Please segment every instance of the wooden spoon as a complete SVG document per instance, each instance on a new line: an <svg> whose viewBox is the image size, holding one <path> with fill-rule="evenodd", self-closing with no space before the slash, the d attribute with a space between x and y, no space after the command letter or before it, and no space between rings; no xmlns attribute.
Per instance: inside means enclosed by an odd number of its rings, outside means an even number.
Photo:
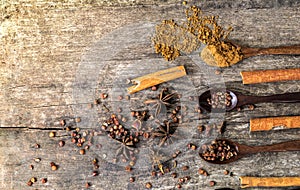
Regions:
<svg viewBox="0 0 300 190"><path fill-rule="evenodd" d="M261 55L300 55L300 45L284 46L274 47L262 48L258 48L244 47L234 44L230 42L224 42L225 45L227 49L220 48L224 51L216 55L216 52L220 51L217 48L212 45L205 46L200 55L204 62L208 64L209 65L219 67L228 67L237 63L243 60L244 59L254 56ZM230 54L230 58L226 57L227 52L229 56Z"/></svg>
<svg viewBox="0 0 300 190"><path fill-rule="evenodd" d="M233 162L247 155L253 154L261 152L276 152L295 151L299 151L300 149L300 140L289 141L275 144L271 145L255 146L251 146L240 144L236 142L226 139L218 139L215 141L225 141L227 145L231 145L230 146L235 148L237 155L232 157L229 159L221 161L219 160L206 160L202 154L202 151L200 151L199 156L206 161L210 163L217 164L225 164Z"/></svg>
<svg viewBox="0 0 300 190"><path fill-rule="evenodd" d="M242 106L244 105L268 102L279 103L291 103L300 102L300 92L290 93L278 94L267 96L255 96L245 95L241 93L229 90L226 90L231 96L232 97L230 106L226 106L226 109L214 109L214 112L223 112L224 110L229 111ZM199 97L199 107L209 112L211 112L212 108L211 105L208 104L207 99L212 97L211 96L211 90L209 90L202 93Z"/></svg>

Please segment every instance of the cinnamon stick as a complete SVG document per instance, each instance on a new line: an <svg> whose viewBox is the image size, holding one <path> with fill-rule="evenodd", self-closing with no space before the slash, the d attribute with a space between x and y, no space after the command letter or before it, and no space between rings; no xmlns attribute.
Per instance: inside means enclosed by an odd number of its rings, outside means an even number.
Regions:
<svg viewBox="0 0 300 190"><path fill-rule="evenodd" d="M283 81L296 80L300 80L300 68L296 68L292 69L287 69L267 70L247 71L243 71L240 73L242 77L243 83L244 84L250 84L261 83L274 82Z"/></svg>
<svg viewBox="0 0 300 190"><path fill-rule="evenodd" d="M143 76L133 79L132 81L135 85L130 87L127 89L130 94L134 93L147 88L172 80L182 77L186 75L186 72L184 66L176 66L178 67L174 67L167 69L163 70L153 73Z"/></svg>
<svg viewBox="0 0 300 190"><path fill-rule="evenodd" d="M242 176L244 177L240 177L241 188L258 187L283 187L296 186L300 186L300 177L252 177Z"/></svg>
<svg viewBox="0 0 300 190"><path fill-rule="evenodd" d="M266 131L271 130L275 127L279 127L280 126L286 128L300 128L300 116L285 116L281 117L276 117L262 118L258 118L250 119L250 130L251 132L256 131Z"/></svg>

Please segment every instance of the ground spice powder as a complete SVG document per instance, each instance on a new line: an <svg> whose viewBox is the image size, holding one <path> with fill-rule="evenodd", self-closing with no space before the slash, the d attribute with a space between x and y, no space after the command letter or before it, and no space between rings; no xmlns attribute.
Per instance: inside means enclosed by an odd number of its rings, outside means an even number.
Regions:
<svg viewBox="0 0 300 190"><path fill-rule="evenodd" d="M232 30L232 28L224 29L217 23L218 16L205 16L199 7L192 6L186 10L186 20L181 24L176 23L174 20L166 20L156 26L155 36L151 39L153 40L156 53L161 53L164 58L169 61L177 58L182 53L190 54L191 53L200 47L201 43L207 45L207 47L200 55L208 64L221 67L226 67L234 64L241 60L242 58L241 48L234 45L232 43L226 42L227 37Z"/></svg>

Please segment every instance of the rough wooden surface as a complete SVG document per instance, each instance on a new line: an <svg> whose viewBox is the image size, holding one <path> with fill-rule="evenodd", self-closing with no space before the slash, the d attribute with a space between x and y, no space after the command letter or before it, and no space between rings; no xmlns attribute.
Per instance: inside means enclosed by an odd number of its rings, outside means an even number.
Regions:
<svg viewBox="0 0 300 190"><path fill-rule="evenodd" d="M262 56L250 58L230 68L222 69L221 75L214 75L215 68L207 67L193 56L183 56L171 63L167 63L160 56L155 54L148 36L154 29L153 25L165 19L183 20L185 7L181 1L141 1L85 1L58 1L50 3L46 1L16 1L2 2L0 37L1 42L0 83L0 137L1 141L0 152L0 189L84 189L85 182L91 182L91 189L144 189L144 184L149 181L153 184L153 189L174 189L177 181L168 174L162 177L150 177L151 163L148 158L150 146L141 147L138 160L134 170L130 173L124 171L124 164L113 164L109 159L113 153L109 148L109 142L105 136L93 137L93 144L86 155L79 155L78 148L71 144L69 134L60 126L59 121L65 119L68 125L79 126L82 130L95 131L99 130L99 123L106 115L100 106L88 107L100 92L107 92L110 98L104 102L113 112L120 106L124 106L122 114L129 115L127 111L136 105L136 101L118 101L117 95L126 95L126 78L133 78L168 67L185 64L188 76L167 84L183 94L181 101L182 105L186 106L191 119L183 122L178 133L186 139L177 142L169 147L167 153L180 149L185 153L176 159L179 165L176 170L181 176L190 175L192 179L183 185L183 189L213 189L219 187L239 188L238 176L300 176L300 152L270 153L263 153L247 157L233 164L221 166L210 165L201 160L195 151L186 151L187 140L199 145L215 135L209 137L197 134L195 127L201 123L211 122L214 118L226 120L227 126L223 136L240 142L252 145L266 144L299 139L300 131L296 129L276 131L249 133L249 119L256 117L294 115L299 115L300 109L299 104L260 104L252 111L246 108L240 112L232 112L219 116L211 115L200 120L193 110L197 103L189 100L188 96L197 96L207 87L224 86L237 89L245 93L260 95L300 91L300 84L294 81L278 83L243 85L239 72L244 70L299 68L300 56ZM300 5L299 1L218 1L188 1L188 5L199 5L206 14L220 15L220 22L226 26L230 25L235 29L230 38L242 45L257 47L263 47L300 44ZM93 178L91 161L96 156L100 161L100 175ZM211 173L209 177L199 176L197 171L201 166ZM39 181L29 188L26 184L31 177L37 177ZM58 171L51 171L50 165L52 161L59 165ZM223 176L224 168L232 171L234 176ZM56 131L58 137L48 138L49 131ZM65 147L57 147L60 139L66 140ZM214 188L208 186L210 179L218 182ZM184 172L179 169L185 164L191 168ZM136 176L136 182L129 183L129 176ZM81 117L81 123L74 123L74 117ZM40 181L43 176L49 181L44 185ZM41 144L41 149L32 148L35 143ZM41 163L34 163L33 158L41 158ZM34 170L29 169L30 164L34 164ZM151 91L146 91L145 96Z"/></svg>

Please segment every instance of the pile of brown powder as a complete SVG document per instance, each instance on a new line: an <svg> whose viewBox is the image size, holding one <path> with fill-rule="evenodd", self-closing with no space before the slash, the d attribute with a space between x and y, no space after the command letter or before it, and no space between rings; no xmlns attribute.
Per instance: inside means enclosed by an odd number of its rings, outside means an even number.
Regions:
<svg viewBox="0 0 300 190"><path fill-rule="evenodd" d="M197 6L192 6L186 10L186 21L180 25L173 20L166 20L156 26L156 31L155 35L152 39L155 45L156 53L161 53L164 58L169 61L175 59L179 56L181 52L188 54L194 51L200 47L201 43L205 44L209 47L201 54L201 57L205 56L205 58L210 57L211 60L209 64L221 67L225 67L234 64L239 61L242 57L240 47L237 47L231 43L225 42L228 36L232 29L230 26L226 31L216 22L218 17L214 16L204 16L202 12Z"/></svg>

